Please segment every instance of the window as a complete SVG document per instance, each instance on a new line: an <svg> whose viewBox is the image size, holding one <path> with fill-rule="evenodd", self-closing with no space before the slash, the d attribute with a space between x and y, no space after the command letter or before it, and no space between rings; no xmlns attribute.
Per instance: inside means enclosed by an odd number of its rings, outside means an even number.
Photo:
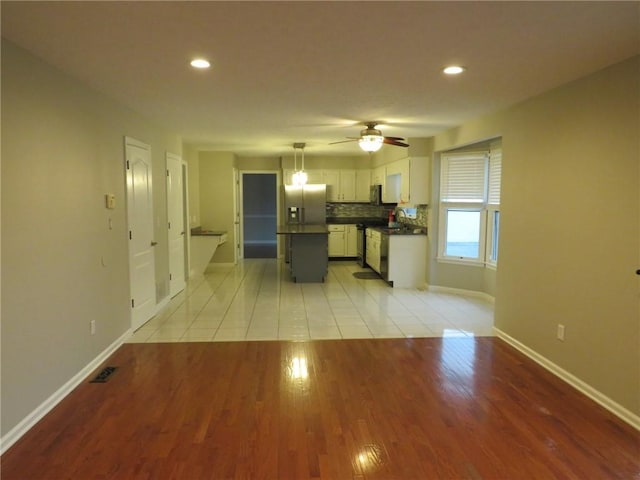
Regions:
<svg viewBox="0 0 640 480"><path fill-rule="evenodd" d="M440 197L439 260L474 264L496 266L498 258L500 206L501 149L493 149L489 152L444 153L441 158Z"/></svg>

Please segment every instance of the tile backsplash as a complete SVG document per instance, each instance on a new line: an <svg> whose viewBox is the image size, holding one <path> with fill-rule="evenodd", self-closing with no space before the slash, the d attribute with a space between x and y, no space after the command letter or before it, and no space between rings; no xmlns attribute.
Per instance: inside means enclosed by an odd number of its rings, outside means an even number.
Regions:
<svg viewBox="0 0 640 480"><path fill-rule="evenodd" d="M348 218L353 217L388 218L387 217L390 207L379 206L367 204L351 203L327 203L326 211L328 217Z"/></svg>
<svg viewBox="0 0 640 480"><path fill-rule="evenodd" d="M419 205L416 209L416 219L411 219L402 217L398 219L397 210L392 206L379 206L362 203L327 203L326 210L327 217L348 218L380 218L384 219L388 218L388 212L392 209L396 210L396 220L406 224L421 227L427 227L428 213L428 205Z"/></svg>

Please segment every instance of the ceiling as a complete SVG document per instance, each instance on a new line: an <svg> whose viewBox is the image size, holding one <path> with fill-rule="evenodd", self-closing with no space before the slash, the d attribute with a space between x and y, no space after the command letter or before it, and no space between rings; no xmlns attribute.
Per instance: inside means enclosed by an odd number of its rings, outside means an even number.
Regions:
<svg viewBox="0 0 640 480"><path fill-rule="evenodd" d="M314 2L185 2L181 1L139 2L1 2L2 36L175 133L194 148L234 152L242 157L276 156L293 152L293 142L305 142L307 155L362 155L356 142L328 145L349 136L357 136L365 121L381 121L384 135L404 137L427 137L478 116L505 107L640 53L640 2L380 2L356 1ZM212 62L210 70L196 71L188 65L194 56L204 56ZM465 74L448 78L440 70L451 63L467 66Z"/></svg>

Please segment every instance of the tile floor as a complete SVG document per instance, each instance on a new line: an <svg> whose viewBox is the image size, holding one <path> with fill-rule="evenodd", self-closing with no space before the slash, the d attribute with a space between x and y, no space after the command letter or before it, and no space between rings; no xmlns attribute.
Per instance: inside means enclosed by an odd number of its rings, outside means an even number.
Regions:
<svg viewBox="0 0 640 480"><path fill-rule="evenodd" d="M482 298L439 292L390 288L383 280L356 279L352 273L365 270L352 261L331 261L325 283L313 284L299 284L291 282L285 263L277 259L246 259L235 266L210 265L203 277L190 280L186 289L171 300L168 306L134 333L127 342L140 343L261 340L308 340L312 339L429 337L452 336L491 336L493 324L493 304Z"/></svg>

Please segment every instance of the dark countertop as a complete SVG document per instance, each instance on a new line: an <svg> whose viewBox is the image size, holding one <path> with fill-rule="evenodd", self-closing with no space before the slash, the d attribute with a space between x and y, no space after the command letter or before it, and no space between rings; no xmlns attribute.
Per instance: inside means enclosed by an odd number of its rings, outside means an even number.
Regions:
<svg viewBox="0 0 640 480"><path fill-rule="evenodd" d="M279 225L276 230L276 234L281 235L294 235L317 234L324 234L328 235L328 229L326 225L322 224L297 224L292 225Z"/></svg>
<svg viewBox="0 0 640 480"><path fill-rule="evenodd" d="M227 234L227 231L215 230L204 230L200 227L195 227L191 229L191 236L221 236Z"/></svg>
<svg viewBox="0 0 640 480"><path fill-rule="evenodd" d="M407 228L399 228L377 227L370 227L375 230L379 231L384 234L392 235L396 236L397 235L427 235L427 229L423 227L415 227L411 226Z"/></svg>
<svg viewBox="0 0 640 480"><path fill-rule="evenodd" d="M327 224L355 224L378 225L383 225L387 224L387 218L371 217L327 217L326 220Z"/></svg>

